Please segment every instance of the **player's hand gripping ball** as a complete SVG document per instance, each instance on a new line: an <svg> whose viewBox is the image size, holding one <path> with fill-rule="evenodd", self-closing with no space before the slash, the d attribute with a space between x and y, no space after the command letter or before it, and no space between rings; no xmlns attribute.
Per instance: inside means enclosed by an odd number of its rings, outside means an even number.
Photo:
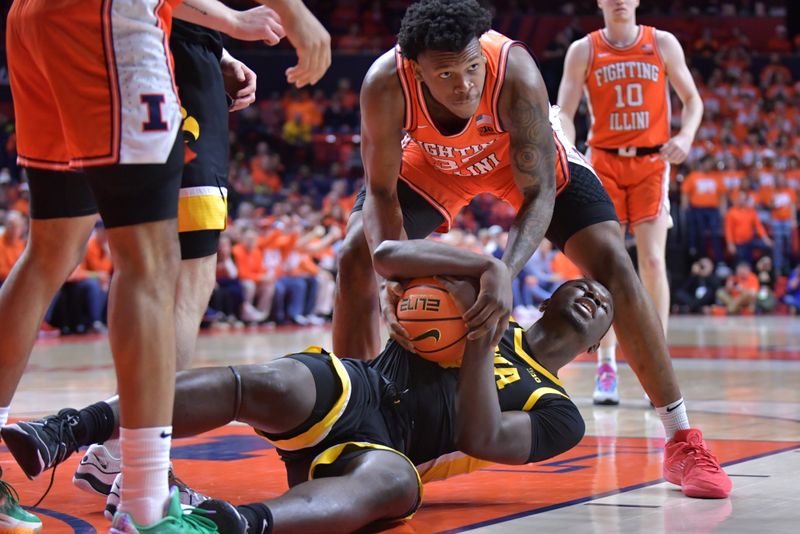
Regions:
<svg viewBox="0 0 800 534"><path fill-rule="evenodd" d="M445 364L454 364L461 361L466 343L467 327L453 298L444 286L434 278L418 278L410 281L406 284L404 293L397 306L397 319L408 333L417 354L428 360Z"/></svg>

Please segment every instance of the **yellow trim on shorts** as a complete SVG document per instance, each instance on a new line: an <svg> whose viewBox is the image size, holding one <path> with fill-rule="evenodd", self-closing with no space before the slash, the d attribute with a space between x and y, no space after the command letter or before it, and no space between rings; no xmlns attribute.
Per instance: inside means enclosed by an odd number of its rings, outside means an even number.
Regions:
<svg viewBox="0 0 800 534"><path fill-rule="evenodd" d="M559 395L565 398L569 399L569 396L560 391L553 388L546 387L542 387L535 390L534 391L526 402L522 409L524 411L530 411L542 396L548 394L554 394Z"/></svg>
<svg viewBox="0 0 800 534"><path fill-rule="evenodd" d="M397 454L407 461L414 471L418 484L418 497L417 501L408 514L398 518L389 518L394 519L408 520L412 518L421 504L423 496L423 483L419 472L416 467L410 459L398 450L382 445L365 442L347 442L330 447L322 452L314 458L309 468L308 479L313 481L316 467L322 465L331 465L340 457L346 448L351 447L362 449L368 449L388 451Z"/></svg>
<svg viewBox="0 0 800 534"><path fill-rule="evenodd" d="M433 481L442 480L450 478L458 475L467 474L494 464L495 462L486 461L467 455L460 451L455 451L436 458L418 466L418 470L420 474L422 482L426 484Z"/></svg>
<svg viewBox="0 0 800 534"><path fill-rule="evenodd" d="M222 230L226 229L228 207L227 202L227 189L214 186L201 186L195 187L181 188L178 201L178 226L179 232L187 232L209 230Z"/></svg>
<svg viewBox="0 0 800 534"><path fill-rule="evenodd" d="M534 369L548 378L557 385L563 388L564 386L558 378L545 368L532 357L524 350L522 341L523 337L523 328L515 328L514 333L514 339L515 353L519 356L529 365Z"/></svg>
<svg viewBox="0 0 800 534"><path fill-rule="evenodd" d="M301 434L287 439L272 441L263 432L255 431L280 450L294 451L315 446L327 437L335 423L339 420L346 409L351 395L352 389L350 378L342 362L334 354L326 354L330 357L334 370L341 381L342 392L339 398L325 417L309 429ZM303 353L311 353L324 354L322 350L317 347L310 347Z"/></svg>

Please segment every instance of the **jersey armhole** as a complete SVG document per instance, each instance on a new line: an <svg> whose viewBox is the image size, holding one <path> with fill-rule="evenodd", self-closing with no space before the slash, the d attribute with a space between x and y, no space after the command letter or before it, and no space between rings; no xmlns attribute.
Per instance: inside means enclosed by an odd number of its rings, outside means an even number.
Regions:
<svg viewBox="0 0 800 534"><path fill-rule="evenodd" d="M499 107L498 109L500 95L504 84L508 58L511 48L517 46L524 48L531 56L538 67L539 62L526 44L520 41L513 40L509 40L502 45L498 60L497 74L494 86L492 92L492 113L494 120L494 124L495 130L499 133L505 133L506 131L500 120Z"/></svg>
<svg viewBox="0 0 800 534"><path fill-rule="evenodd" d="M400 83L404 98L404 129L408 132L413 130L416 125L413 101L411 94L411 86L407 78L403 58L398 46L395 50L396 68L397 75Z"/></svg>
<svg viewBox="0 0 800 534"><path fill-rule="evenodd" d="M654 27L648 27L648 28L652 35L653 46L656 54L664 69L665 76L668 76L668 66L662 53L659 45L657 33L659 31Z"/></svg>
<svg viewBox="0 0 800 534"><path fill-rule="evenodd" d="M595 51L594 37L593 39L594 32L587 35L587 40L589 47L589 60L587 63L586 70L584 74L584 81L587 85L588 89L588 81L591 73L593 69L596 56Z"/></svg>

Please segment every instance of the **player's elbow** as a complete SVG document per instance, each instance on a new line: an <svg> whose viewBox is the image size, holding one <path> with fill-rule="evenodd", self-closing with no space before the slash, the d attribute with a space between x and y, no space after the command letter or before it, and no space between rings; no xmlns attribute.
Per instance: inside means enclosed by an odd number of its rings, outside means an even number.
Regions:
<svg viewBox="0 0 800 534"><path fill-rule="evenodd" d="M456 426L455 433L455 444L458 450L469 456L480 459L491 459L496 446L496 440L492 432L487 430L479 425L462 424Z"/></svg>
<svg viewBox="0 0 800 534"><path fill-rule="evenodd" d="M373 250L373 265L376 272L381 276L385 278L396 278L398 275L397 268L399 264L398 258L401 246L401 242L396 240L384 240Z"/></svg>

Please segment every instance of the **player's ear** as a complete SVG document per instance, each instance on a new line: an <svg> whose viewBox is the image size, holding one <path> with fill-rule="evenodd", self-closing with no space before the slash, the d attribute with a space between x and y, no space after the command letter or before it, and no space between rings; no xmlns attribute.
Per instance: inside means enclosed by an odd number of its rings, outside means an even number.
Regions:
<svg viewBox="0 0 800 534"><path fill-rule="evenodd" d="M597 343L589 347L586 351L587 353L592 354L597 352L600 346L600 342Z"/></svg>
<svg viewBox="0 0 800 534"><path fill-rule="evenodd" d="M416 60L410 60L413 70L415 79L420 82L424 82L422 75L422 70L419 64Z"/></svg>
<svg viewBox="0 0 800 534"><path fill-rule="evenodd" d="M550 298L546 299L540 304L539 309L540 312L544 313L548 306L550 302Z"/></svg>

